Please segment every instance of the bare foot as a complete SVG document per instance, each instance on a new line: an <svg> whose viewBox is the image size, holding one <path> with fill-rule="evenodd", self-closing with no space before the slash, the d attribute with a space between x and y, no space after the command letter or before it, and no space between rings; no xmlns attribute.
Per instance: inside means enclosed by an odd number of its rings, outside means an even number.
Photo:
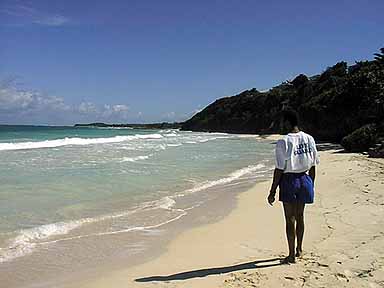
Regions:
<svg viewBox="0 0 384 288"><path fill-rule="evenodd" d="M283 259L281 261L282 264L288 264L295 263L295 256L288 256Z"/></svg>
<svg viewBox="0 0 384 288"><path fill-rule="evenodd" d="M303 251L301 249L297 249L296 251L296 255L294 256L298 257L302 257L303 253Z"/></svg>

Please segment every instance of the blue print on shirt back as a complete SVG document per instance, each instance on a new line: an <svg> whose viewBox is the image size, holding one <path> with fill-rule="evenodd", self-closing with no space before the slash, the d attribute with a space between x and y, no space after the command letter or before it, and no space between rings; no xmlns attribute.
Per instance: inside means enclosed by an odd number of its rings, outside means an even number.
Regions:
<svg viewBox="0 0 384 288"><path fill-rule="evenodd" d="M302 154L311 153L312 151L310 146L309 143L301 143L297 145L296 145L294 153L295 156L298 155Z"/></svg>

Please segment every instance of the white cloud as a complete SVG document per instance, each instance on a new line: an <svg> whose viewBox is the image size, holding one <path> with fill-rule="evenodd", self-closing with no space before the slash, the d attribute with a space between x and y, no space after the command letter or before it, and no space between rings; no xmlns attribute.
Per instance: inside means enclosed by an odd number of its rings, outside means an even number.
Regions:
<svg viewBox="0 0 384 288"><path fill-rule="evenodd" d="M9 89L4 87L0 87L0 110L5 111L17 109L24 109L28 107L33 100L33 95L31 92L17 91L13 90L15 89Z"/></svg>
<svg viewBox="0 0 384 288"><path fill-rule="evenodd" d="M116 104L118 105L113 105L112 108L113 111L116 112L125 112L129 111L129 107L127 105L121 104Z"/></svg>
<svg viewBox="0 0 384 288"><path fill-rule="evenodd" d="M26 4L22 3L15 3L6 5L2 5L2 8L0 8L0 14L6 15L10 20L11 24L16 25L35 24L45 26L62 26L70 23L71 19L63 15L58 14L54 14L39 10Z"/></svg>
<svg viewBox="0 0 384 288"><path fill-rule="evenodd" d="M185 113L181 112L182 113L177 113L173 111L167 112L161 115L161 121L172 122L182 122L190 118L194 115L202 110L201 108L197 109L196 109L190 112Z"/></svg>
<svg viewBox="0 0 384 288"><path fill-rule="evenodd" d="M70 22L69 18L66 17L61 15L51 15L53 16L48 15L47 16L41 17L39 18L34 20L33 23L34 23L47 26L61 26L66 24Z"/></svg>
<svg viewBox="0 0 384 288"><path fill-rule="evenodd" d="M20 90L10 85L4 84L0 84L0 111L6 112L19 111L36 111L44 109L56 110L65 111L70 109L70 107L64 103L64 99L60 97L52 96L48 96L44 95L39 92Z"/></svg>
<svg viewBox="0 0 384 288"><path fill-rule="evenodd" d="M66 105L63 98L54 96L46 96L38 95L35 102L36 104L36 108L38 109L45 108L49 108L58 111L67 111L71 109L70 105Z"/></svg>
<svg viewBox="0 0 384 288"><path fill-rule="evenodd" d="M27 123L36 124L30 122L47 123L54 121L66 121L66 123L73 123L81 121L90 122L96 121L115 122L121 122L138 118L136 114L131 114L129 106L125 104L107 104L99 106L91 102L81 102L80 104L70 105L66 104L64 98L55 96L48 95L35 91L31 91L18 89L13 82L0 82L0 122L15 123Z"/></svg>
<svg viewBox="0 0 384 288"><path fill-rule="evenodd" d="M168 112L162 115L163 120L170 121L174 121L176 116L176 113L173 111L169 112Z"/></svg>
<svg viewBox="0 0 384 288"><path fill-rule="evenodd" d="M97 113L98 111L96 105L91 102L83 102L77 107L79 112L83 114L88 114Z"/></svg>
<svg viewBox="0 0 384 288"><path fill-rule="evenodd" d="M0 123L19 124L52 124L52 125L96 122L117 123L154 122L180 122L188 119L201 110L200 106L192 111L188 112L179 112L171 111L160 114L151 114L145 113L145 118L143 112L132 111L128 105L123 103L101 104L97 104L90 101L84 101L77 104L68 104L63 97L56 96L30 90L17 88L19 87L13 80L0 82Z"/></svg>
<svg viewBox="0 0 384 288"><path fill-rule="evenodd" d="M106 121L110 121L114 119L125 120L127 120L129 115L129 110L130 110L128 106L123 104L114 104L116 105L105 104L102 111L101 112L101 118L105 120Z"/></svg>
<svg viewBox="0 0 384 288"><path fill-rule="evenodd" d="M189 119L197 113L203 110L203 107L202 109L200 104L197 108L189 112L183 113L177 113L173 111L162 114L161 121L174 122L181 122L185 121Z"/></svg>

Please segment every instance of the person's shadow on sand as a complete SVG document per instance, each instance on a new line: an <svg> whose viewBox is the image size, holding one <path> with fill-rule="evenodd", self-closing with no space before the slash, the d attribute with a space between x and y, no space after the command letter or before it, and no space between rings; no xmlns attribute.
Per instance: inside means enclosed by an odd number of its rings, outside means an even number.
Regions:
<svg viewBox="0 0 384 288"><path fill-rule="evenodd" d="M211 275L215 275L228 273L242 270L251 269L257 269L271 267L275 266L282 265L281 258L271 258L273 259L258 260L250 262L229 266L223 267L219 267L203 269L188 271L174 274L165 276L153 276L135 279L136 282L144 282L161 281L184 280L200 277L205 277ZM271 263L275 261L277 263Z"/></svg>

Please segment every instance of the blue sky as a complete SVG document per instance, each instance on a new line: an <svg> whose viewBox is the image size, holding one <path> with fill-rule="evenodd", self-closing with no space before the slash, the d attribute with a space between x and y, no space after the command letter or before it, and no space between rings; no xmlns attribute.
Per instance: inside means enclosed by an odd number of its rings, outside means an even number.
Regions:
<svg viewBox="0 0 384 288"><path fill-rule="evenodd" d="M301 73L310 75L319 73L329 66L343 60L351 64L358 60L372 59L374 53L384 46L384 0L327 1L251 1L245 0L145 1L120 0L110 1L57 1L53 0L17 1L0 0L0 123L31 124L69 124L94 121L123 122L181 121L220 97L232 95L254 87L260 90L268 89Z"/></svg>

